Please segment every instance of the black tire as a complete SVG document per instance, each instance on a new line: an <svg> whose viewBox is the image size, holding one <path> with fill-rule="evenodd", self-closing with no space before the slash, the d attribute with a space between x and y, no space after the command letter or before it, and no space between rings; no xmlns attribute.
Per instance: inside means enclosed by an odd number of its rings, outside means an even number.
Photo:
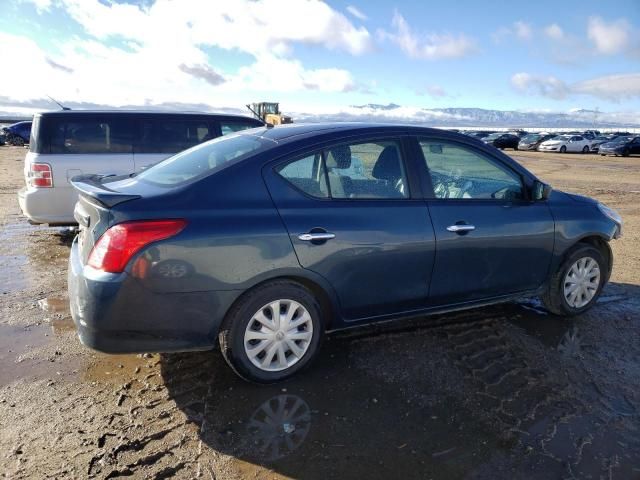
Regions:
<svg viewBox="0 0 640 480"><path fill-rule="evenodd" d="M546 290L541 297L543 303L547 310L554 314L562 316L573 316L581 314L591 308L596 302L607 280L609 267L601 251L592 246L584 244L578 244L566 255L564 260L556 271L549 280ZM594 296L587 304L580 308L575 308L569 305L566 300L564 294L564 285L565 277L570 269L579 259L589 257L595 260L598 264L600 272L600 278L598 287Z"/></svg>
<svg viewBox="0 0 640 480"><path fill-rule="evenodd" d="M585 145L582 150L582 153L585 154L589 153L590 150L588 146Z"/></svg>
<svg viewBox="0 0 640 480"><path fill-rule="evenodd" d="M566 153L566 145L565 147L564 145L560 147L559 152L562 153Z"/></svg>
<svg viewBox="0 0 640 480"><path fill-rule="evenodd" d="M624 157L628 157L629 155L629 149L624 149L622 153L623 158Z"/></svg>
<svg viewBox="0 0 640 480"><path fill-rule="evenodd" d="M600 156L606 156L606 155L601 153Z"/></svg>
<svg viewBox="0 0 640 480"><path fill-rule="evenodd" d="M518 145L515 145L513 148L514 151L517 151L519 149Z"/></svg>
<svg viewBox="0 0 640 480"><path fill-rule="evenodd" d="M282 381L294 375L307 366L318 353L324 333L324 325L321 308L315 296L306 288L297 282L286 280L277 280L259 286L244 294L229 311L224 320L219 333L219 341L222 354L229 365L241 378L255 383L266 384ZM244 342L244 335L248 325L255 313L270 302L282 299L292 300L301 304L309 313L313 327L313 334L306 351L298 361L290 367L279 371L266 371L253 364L245 351Z"/></svg>

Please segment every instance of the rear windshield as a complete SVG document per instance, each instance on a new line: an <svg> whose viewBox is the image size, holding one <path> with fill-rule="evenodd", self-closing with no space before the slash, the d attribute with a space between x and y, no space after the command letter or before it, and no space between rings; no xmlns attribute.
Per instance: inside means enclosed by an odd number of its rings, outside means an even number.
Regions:
<svg viewBox="0 0 640 480"><path fill-rule="evenodd" d="M271 143L251 135L232 134L215 139L174 155L137 175L137 179L161 185L172 186L187 182L201 176L218 171L236 161L239 161L260 150Z"/></svg>

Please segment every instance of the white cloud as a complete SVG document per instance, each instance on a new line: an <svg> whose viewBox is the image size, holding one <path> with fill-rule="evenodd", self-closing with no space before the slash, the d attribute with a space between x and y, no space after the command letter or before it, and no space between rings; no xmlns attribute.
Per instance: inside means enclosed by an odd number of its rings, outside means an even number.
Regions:
<svg viewBox="0 0 640 480"><path fill-rule="evenodd" d="M499 44L506 40L509 37L513 35L520 40L527 41L532 40L534 32L530 23L519 20L508 26L503 26L491 34L494 43Z"/></svg>
<svg viewBox="0 0 640 480"><path fill-rule="evenodd" d="M515 21L514 24L514 28L515 34L519 39L524 40L529 40L532 38L533 32L531 25L525 22L521 21Z"/></svg>
<svg viewBox="0 0 640 480"><path fill-rule="evenodd" d="M556 99L561 99L567 96L567 87L565 83L553 76L548 76L534 75L527 73L517 73L512 76L511 81L512 86L517 90L524 93L530 93L545 96Z"/></svg>
<svg viewBox="0 0 640 480"><path fill-rule="evenodd" d="M605 54L613 54L620 53L629 47L631 36L631 26L626 19L619 19L611 22L607 22L600 17L594 16L589 18L587 30L588 37L594 45L598 53Z"/></svg>
<svg viewBox="0 0 640 480"><path fill-rule="evenodd" d="M0 90L15 100L43 98L46 93L62 100L114 105L178 102L188 104L207 104L221 106L241 106L248 101L259 100L266 93L305 91L336 92L359 90L359 85L347 70L336 68L310 68L291 55L296 45L305 44L355 55L362 55L372 49L372 39L365 27L355 27L346 16L319 0L235 0L231 2L202 2L198 0L159 0L147 7L95 0L58 0L48 7L67 14L82 26L88 35L58 43L55 56L26 37L0 33L0 56L7 59L12 51L22 51L30 59L21 69L9 69L0 76ZM243 66L224 71L210 47L241 53L247 58ZM30 0L44 6L44 0Z"/></svg>
<svg viewBox="0 0 640 480"><path fill-rule="evenodd" d="M544 96L555 99L561 99L577 95L585 95L611 101L618 102L625 99L640 98L640 73L621 74L604 76L569 84L553 76L534 75L527 73L517 73L511 77L511 85L519 92Z"/></svg>
<svg viewBox="0 0 640 480"><path fill-rule="evenodd" d="M544 30L544 34L549 38L556 41L564 39L564 31L558 24L554 23L547 26Z"/></svg>
<svg viewBox="0 0 640 480"><path fill-rule="evenodd" d="M356 7L352 5L347 5L346 9L352 16L362 21L366 21L368 18L363 12Z"/></svg>
<svg viewBox="0 0 640 480"><path fill-rule="evenodd" d="M445 33L441 34L437 33L430 33L422 35L415 33L411 28L403 16L396 10L392 19L392 26L396 30L391 33L384 30L379 30L378 35L383 40L389 40L394 43L406 54L410 57L415 58L433 60L447 58L459 58L464 57L476 52L478 49L474 41L462 33L456 34Z"/></svg>

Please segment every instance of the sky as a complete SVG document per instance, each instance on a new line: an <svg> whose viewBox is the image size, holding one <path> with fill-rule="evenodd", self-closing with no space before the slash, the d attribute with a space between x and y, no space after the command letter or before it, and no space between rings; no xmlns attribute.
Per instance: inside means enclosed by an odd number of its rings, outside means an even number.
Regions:
<svg viewBox="0 0 640 480"><path fill-rule="evenodd" d="M434 2L359 0L330 1L310 0L153 0L131 1L91 0L3 0L0 21L0 57L3 61L0 77L0 111L28 111L54 108L47 95L64 103L114 106L163 106L205 110L240 109L252 101L279 101L284 112L326 113L368 103L400 105L409 114L423 108L466 107L533 112L568 112L578 109L623 112L640 123L640 0L503 2L451 1Z"/></svg>

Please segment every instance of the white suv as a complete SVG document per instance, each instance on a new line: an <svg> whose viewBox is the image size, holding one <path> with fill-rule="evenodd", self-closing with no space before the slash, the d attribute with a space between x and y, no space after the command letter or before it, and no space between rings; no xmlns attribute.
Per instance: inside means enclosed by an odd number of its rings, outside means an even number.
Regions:
<svg viewBox="0 0 640 480"><path fill-rule="evenodd" d="M26 185L18 194L21 210L31 223L55 225L72 225L76 223L73 214L77 194L68 181L73 177L80 174L124 175L137 172L174 154L200 143L230 132L262 126L262 122L254 118L241 116L197 113L175 113L128 111L57 111L35 114L32 125L30 147L25 159L24 173Z"/></svg>

